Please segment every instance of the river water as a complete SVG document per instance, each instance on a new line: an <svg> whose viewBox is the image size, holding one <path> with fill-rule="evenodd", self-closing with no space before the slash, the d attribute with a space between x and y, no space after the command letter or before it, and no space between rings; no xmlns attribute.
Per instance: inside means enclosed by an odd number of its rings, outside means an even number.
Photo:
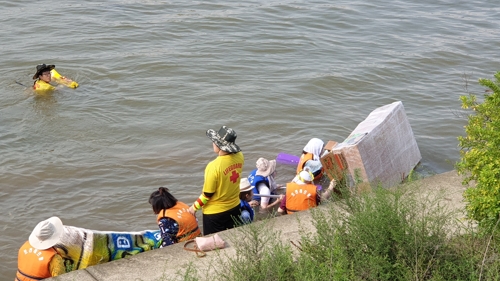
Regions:
<svg viewBox="0 0 500 281"><path fill-rule="evenodd" d="M470 91L481 95L485 90L477 85L478 78L491 78L500 68L497 60L500 43L499 7L495 1L456 0L252 1L143 1L123 0L93 1L16 0L0 2L0 47L2 58L0 89L0 191L1 200L0 280L13 280L16 268L17 251L38 222L51 216L59 216L65 224L99 230L134 231L156 228L155 217L147 201L150 193L160 186L167 186L178 199L190 204L201 192L204 167L215 156L205 130L227 125L235 129L247 161L244 170L248 175L258 157L274 158L280 152L298 154L311 137L341 141L375 108L399 100L403 103L423 158L418 169L428 174L450 171L459 157L456 137L462 134L466 119L460 109L459 96L465 93L465 75ZM79 82L79 89L62 88L50 95L36 96L28 89L15 82L30 86L38 63L55 64L59 72ZM290 173L280 173L281 181L291 178Z"/></svg>

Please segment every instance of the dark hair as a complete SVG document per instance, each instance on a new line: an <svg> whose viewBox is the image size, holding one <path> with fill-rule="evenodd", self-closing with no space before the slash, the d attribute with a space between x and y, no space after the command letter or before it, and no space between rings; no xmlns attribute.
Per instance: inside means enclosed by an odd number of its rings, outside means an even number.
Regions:
<svg viewBox="0 0 500 281"><path fill-rule="evenodd" d="M250 191L240 192L239 197L241 200L246 200L246 196L250 194L253 190L248 190Z"/></svg>
<svg viewBox="0 0 500 281"><path fill-rule="evenodd" d="M152 206L154 213L157 214L162 210L164 209L168 209L176 205L176 204L178 200L169 192L168 188L164 187L158 187L160 188L156 191L155 191L150 195L149 202Z"/></svg>

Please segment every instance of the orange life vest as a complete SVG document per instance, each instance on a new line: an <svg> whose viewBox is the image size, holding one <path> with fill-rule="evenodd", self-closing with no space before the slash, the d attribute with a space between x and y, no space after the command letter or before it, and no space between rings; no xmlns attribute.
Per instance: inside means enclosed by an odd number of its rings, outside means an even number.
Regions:
<svg viewBox="0 0 500 281"><path fill-rule="evenodd" d="M201 235L201 231L200 230L195 216L188 212L189 206L184 203L178 201L176 205L168 209L161 210L158 214L157 219L157 223L161 219L165 217L171 218L177 222L179 226L179 230L176 237L179 242L187 241Z"/></svg>
<svg viewBox="0 0 500 281"><path fill-rule="evenodd" d="M41 250L35 249L27 240L19 250L18 255L18 269L16 275L16 280L25 281L39 280L52 277L49 267L49 263L56 253L56 251L52 248Z"/></svg>
<svg viewBox="0 0 500 281"><path fill-rule="evenodd" d="M288 214L291 214L298 211L306 210L313 207L317 207L317 187L313 184L305 184L301 185L291 182L293 183L287 183L286 194L286 210Z"/></svg>
<svg viewBox="0 0 500 281"><path fill-rule="evenodd" d="M303 169L306 162L313 159L314 158L312 153L303 153L301 156L298 164L296 174L300 173ZM322 168L320 173L319 174L315 176L314 180L320 180L323 175L323 168Z"/></svg>

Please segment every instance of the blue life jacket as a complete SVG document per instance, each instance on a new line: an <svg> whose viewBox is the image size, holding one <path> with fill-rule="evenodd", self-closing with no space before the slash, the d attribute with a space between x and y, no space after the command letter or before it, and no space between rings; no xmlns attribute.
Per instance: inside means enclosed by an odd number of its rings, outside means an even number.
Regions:
<svg viewBox="0 0 500 281"><path fill-rule="evenodd" d="M260 201L261 197L259 196L259 192L257 188L258 185L263 182L269 187L269 181L267 177L264 177L260 175L256 175L257 169L255 169L249 174L248 179L250 183L253 188L253 194L254 192L253 200Z"/></svg>
<svg viewBox="0 0 500 281"><path fill-rule="evenodd" d="M241 199L240 200L240 209L241 211L245 210L249 212L250 214L251 219L253 222L254 216L254 211L250 205L249 204L249 203Z"/></svg>

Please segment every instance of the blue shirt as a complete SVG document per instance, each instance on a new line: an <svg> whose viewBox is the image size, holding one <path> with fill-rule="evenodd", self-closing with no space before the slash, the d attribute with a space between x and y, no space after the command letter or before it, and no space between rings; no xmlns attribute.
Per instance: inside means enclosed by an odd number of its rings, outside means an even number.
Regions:
<svg viewBox="0 0 500 281"><path fill-rule="evenodd" d="M159 227L161 234L162 242L161 247L165 247L174 244L178 242L177 238L178 230L179 232L179 227L178 223L174 220L170 218L165 217L159 220Z"/></svg>
<svg viewBox="0 0 500 281"><path fill-rule="evenodd" d="M243 213L243 211L247 211L249 213L250 217L250 221L253 221L254 217L254 212L252 208L247 201L240 199L240 209Z"/></svg>

